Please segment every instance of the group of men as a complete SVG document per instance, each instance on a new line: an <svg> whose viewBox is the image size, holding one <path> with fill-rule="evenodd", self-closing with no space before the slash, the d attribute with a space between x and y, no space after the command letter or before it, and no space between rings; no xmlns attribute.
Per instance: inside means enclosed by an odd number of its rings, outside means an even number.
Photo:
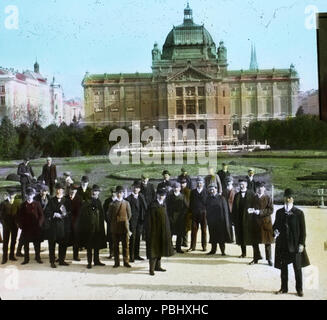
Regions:
<svg viewBox="0 0 327 320"><path fill-rule="evenodd" d="M207 228L209 231L211 250L206 254L211 255L216 254L218 244L222 255L225 255L225 243L234 243L234 233L241 250L240 258L246 258L246 246L253 246L253 259L250 264L257 264L262 258L258 244L265 244L265 257L269 266L272 266L271 245L276 240L275 267L281 269L282 289L276 293L286 293L288 280L287 265L293 263L296 280L296 289L299 296L303 296L301 268L309 264L305 248L305 225L303 212L293 206L294 194L291 189L286 189L284 194L285 206L277 211L274 226L272 223L273 203L266 191L265 182L254 180L254 170L250 169L246 178L239 180L239 192L234 187L234 182L225 162L217 173L210 167L207 177L197 177L195 189L192 185L192 180L184 168L174 183L168 170L163 170L163 180L158 184L157 191L146 173L131 185L131 194L125 197L125 189L121 185L111 190L111 194L102 204L99 198L101 190L98 185L89 186L89 180L87 176L82 177L80 184L75 184L68 172L58 182L56 168L49 157L38 180L42 183L38 195L30 185L35 178L28 159L18 166L22 190L22 201L16 198L17 191L9 188L7 199L0 204L0 215L4 236L2 264L7 264L9 239L11 235L9 260L15 261L15 247L18 229L22 229L19 246L24 246L24 265L29 262L29 244L33 241L36 261L41 264L41 241L48 240L50 266L56 268L56 261L62 266L70 265L65 261L67 247L73 246L73 259L80 262L79 253L84 247L87 252L87 268L92 268L92 262L97 266L104 266L99 257L99 250L106 248L109 242L109 259L114 258L114 269L120 266L119 244L122 243L123 265L128 269L135 260L144 260L140 254L140 243L143 238L146 242L146 255L149 260L150 276L156 271L167 271L161 267L161 258L175 254L171 237L176 236L175 251L183 255L182 247L188 247L188 234L191 230L191 241L188 251L196 251L197 235L200 225L202 250L207 251ZM59 247L57 260L55 254L56 243Z"/></svg>

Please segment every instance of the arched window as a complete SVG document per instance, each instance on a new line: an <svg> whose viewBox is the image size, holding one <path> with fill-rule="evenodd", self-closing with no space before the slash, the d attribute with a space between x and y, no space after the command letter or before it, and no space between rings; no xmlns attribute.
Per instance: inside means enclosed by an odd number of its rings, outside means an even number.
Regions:
<svg viewBox="0 0 327 320"><path fill-rule="evenodd" d="M240 132L240 126L238 122L234 122L233 125L233 135L238 135Z"/></svg>

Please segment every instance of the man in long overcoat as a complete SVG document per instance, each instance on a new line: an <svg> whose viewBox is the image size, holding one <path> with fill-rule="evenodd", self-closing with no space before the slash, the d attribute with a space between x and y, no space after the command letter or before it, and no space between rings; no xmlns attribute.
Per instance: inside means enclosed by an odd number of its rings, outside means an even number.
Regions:
<svg viewBox="0 0 327 320"><path fill-rule="evenodd" d="M89 179L87 176L83 176L81 179L81 184L77 191L78 196L79 196L82 201L90 200L92 196L92 191L90 187L89 186Z"/></svg>
<svg viewBox="0 0 327 320"><path fill-rule="evenodd" d="M181 174L178 176L177 181L177 182L182 183L182 179L183 180L185 179L187 182L187 186L191 191L192 187L192 182L191 178L188 174L187 170L184 168L181 169Z"/></svg>
<svg viewBox="0 0 327 320"><path fill-rule="evenodd" d="M120 264L119 251L119 243L122 242L123 255L124 267L131 268L129 261L129 221L131 218L131 208L129 202L123 199L124 194L124 190L122 186L116 186L116 193L117 197L115 201L110 204L109 209L109 221L110 229L112 236L113 240L114 256L115 261L114 268L118 268Z"/></svg>
<svg viewBox="0 0 327 320"><path fill-rule="evenodd" d="M87 251L87 268L90 269L92 268L92 257L95 266L104 266L105 264L101 263L99 256L99 250L107 248L107 245L104 225L105 219L102 205L100 199L99 201L100 187L97 185L93 185L91 193L91 199L83 201L81 205L81 210L80 215L78 219L76 230L77 234L78 243L80 247L86 247Z"/></svg>
<svg viewBox="0 0 327 320"><path fill-rule="evenodd" d="M65 262L67 247L72 244L71 221L71 207L68 199L64 197L64 186L58 182L55 186L55 196L51 198L45 210L45 237L48 241L49 245L49 259L51 268L56 268L55 259L55 249L57 242L59 246L59 266L68 266L69 264Z"/></svg>
<svg viewBox="0 0 327 320"><path fill-rule="evenodd" d="M192 226L192 213L190 209L190 201L191 191L192 190L187 187L187 181L186 179L182 179L181 181L180 179L181 188L181 192L183 195L186 208L185 219L185 230L184 235L182 239L182 246L184 247L188 247L188 234L190 230L191 232Z"/></svg>
<svg viewBox="0 0 327 320"><path fill-rule="evenodd" d="M109 260L113 258L114 257L113 250L113 242L112 235L110 230L109 215L109 208L110 204L116 200L117 198L116 192L114 188L111 188L111 193L107 199L105 199L103 206L103 208L105 216L105 220L107 224L107 229L106 227L107 234L106 234L108 245L109 243L109 254L108 258Z"/></svg>
<svg viewBox="0 0 327 320"><path fill-rule="evenodd" d="M227 163L222 163L222 169L217 172L218 176L219 176L222 186L222 191L225 192L227 187L227 179L232 176L231 175L229 171L228 172L228 167Z"/></svg>
<svg viewBox="0 0 327 320"><path fill-rule="evenodd" d="M33 242L35 253L35 259L39 264L43 263L40 256L40 245L42 241L42 227L44 220L44 214L40 204L36 201L34 201L36 191L32 188L28 187L26 190L26 200L21 204L18 215L18 224L22 231L21 236L24 248L24 261L21 263L24 265L29 263L29 243Z"/></svg>
<svg viewBox="0 0 327 320"><path fill-rule="evenodd" d="M207 170L209 171L207 176L206 176L204 180L205 180L205 186L207 189L209 185L212 184L216 184L218 189L218 193L221 194L222 194L223 190L222 188L222 184L220 178L218 174L216 174L214 168L211 167Z"/></svg>
<svg viewBox="0 0 327 320"><path fill-rule="evenodd" d="M44 166L43 165L41 177L42 175L43 184L47 185L49 187L50 195L53 196L54 191L54 187L57 182L57 174L56 165L52 163L52 158L50 157L47 158L47 162Z"/></svg>
<svg viewBox="0 0 327 320"><path fill-rule="evenodd" d="M181 248L182 244L182 239L185 233L185 217L187 209L184 195L181 192L181 187L180 183L176 182L173 186L173 192L169 193L166 200L168 217L170 222L171 236L177 235L176 242L176 253L184 253Z"/></svg>
<svg viewBox="0 0 327 320"><path fill-rule="evenodd" d="M234 199L236 194L236 190L234 188L233 183L233 179L230 175L226 180L226 189L223 191L223 195L227 202L230 215L232 214L232 211Z"/></svg>
<svg viewBox="0 0 327 320"><path fill-rule="evenodd" d="M8 197L0 205L0 221L3 227L3 251L2 264L7 263L8 259L8 250L9 240L11 237L10 245L10 249L9 260L14 261L18 261L15 257L15 248L17 237L18 229L17 222L17 218L21 202L19 199L15 199L17 192L13 189L7 189Z"/></svg>
<svg viewBox="0 0 327 320"><path fill-rule="evenodd" d="M253 209L254 205L254 199L255 195L252 191L247 189L247 182L243 179L239 179L240 190L235 196L233 204L232 219L235 229L236 243L241 246L241 250L242 252L240 258L246 257L246 245L253 245L252 234L252 223L253 217L249 214L248 209Z"/></svg>
<svg viewBox="0 0 327 320"><path fill-rule="evenodd" d="M141 175L141 193L144 197L147 205L148 210L151 204L156 198L156 194L155 189L153 184L149 182L149 175L145 173Z"/></svg>
<svg viewBox="0 0 327 320"><path fill-rule="evenodd" d="M207 232L206 209L207 191L204 185L204 179L201 177L197 177L197 187L191 191L190 200L190 209L192 213L192 224L191 241L191 245L189 251L195 251L196 247L197 234L199 226L201 226L201 237L202 247L203 251L206 251L207 243Z"/></svg>
<svg viewBox="0 0 327 320"><path fill-rule="evenodd" d="M226 201L224 197L218 194L218 189L216 185L213 184L208 187L209 194L206 203L206 209L207 221L209 230L210 242L212 247L210 252L207 254L211 255L215 254L217 250L217 244L219 244L220 249L223 256L225 255L225 243L232 243L233 241L232 225Z"/></svg>
<svg viewBox="0 0 327 320"><path fill-rule="evenodd" d="M155 275L154 271L165 272L166 270L162 268L161 263L161 257L168 257L173 255L173 251L170 228L165 201L166 195L166 191L163 189L159 189L157 192L157 199L152 204L149 213L146 217L145 227L146 233L146 246L147 258L149 259L149 263L150 275Z"/></svg>
<svg viewBox="0 0 327 320"><path fill-rule="evenodd" d="M254 179L254 175L255 173L253 168L250 168L248 171L248 175L246 177L247 185L247 189L253 191L255 194L256 192L256 180Z"/></svg>
<svg viewBox="0 0 327 320"><path fill-rule="evenodd" d="M253 261L249 264L257 264L258 260L262 259L261 254L259 248L259 244L261 243L265 244L265 253L266 259L269 265L272 266L271 255L271 245L274 241L272 223L271 216L273 213L273 206L272 199L264 192L266 191L264 182L258 182L257 187L258 191L256 195L255 194L253 213L253 250L254 254Z"/></svg>
<svg viewBox="0 0 327 320"><path fill-rule="evenodd" d="M17 174L20 178L21 188L22 193L22 197L23 201L25 200L26 192L27 187L30 187L34 179L36 182L36 178L33 170L30 164L29 165L30 159L27 157L25 157L22 163L20 163L17 170Z"/></svg>
<svg viewBox="0 0 327 320"><path fill-rule="evenodd" d="M140 255L140 243L144 225L144 221L146 213L147 207L144 197L140 192L141 188L141 181L134 181L132 186L133 192L125 199L130 203L131 211L131 218L129 222L129 227L131 234L132 232L129 242L129 246L130 262L134 262L136 260L140 260L140 261L144 260Z"/></svg>
<svg viewBox="0 0 327 320"><path fill-rule="evenodd" d="M288 293L288 264L292 263L293 265L295 275L297 296L303 297L302 267L310 265L307 253L305 248L306 232L305 220L304 213L293 205L294 201L294 192L290 189L286 189L284 193L284 207L280 209L276 212L276 218L273 227L276 236L275 259L275 268L281 269L281 289L276 294Z"/></svg>
<svg viewBox="0 0 327 320"><path fill-rule="evenodd" d="M162 173L163 178L164 180L158 184L157 189L157 190L162 189L166 190L166 192L170 192L172 188L172 181L170 179L171 175L169 171L168 170L164 170Z"/></svg>

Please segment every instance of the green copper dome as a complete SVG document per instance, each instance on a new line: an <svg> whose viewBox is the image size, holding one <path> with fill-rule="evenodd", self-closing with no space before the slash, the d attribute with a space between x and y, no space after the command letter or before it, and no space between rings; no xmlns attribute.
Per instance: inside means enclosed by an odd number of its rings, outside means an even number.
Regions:
<svg viewBox="0 0 327 320"><path fill-rule="evenodd" d="M184 11L184 23L175 27L169 32L163 47L162 60L180 59L216 59L216 46L210 34L203 25L198 25L193 22L192 11L188 4L186 9Z"/></svg>

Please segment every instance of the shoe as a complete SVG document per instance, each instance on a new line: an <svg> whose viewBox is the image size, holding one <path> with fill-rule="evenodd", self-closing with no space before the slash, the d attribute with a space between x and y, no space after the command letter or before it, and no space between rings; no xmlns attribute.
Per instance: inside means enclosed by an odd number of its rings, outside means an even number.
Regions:
<svg viewBox="0 0 327 320"><path fill-rule="evenodd" d="M93 265L89 264L87 265L87 269L91 269L93 267L91 266Z"/></svg>
<svg viewBox="0 0 327 320"><path fill-rule="evenodd" d="M0 264L6 264L8 260L9 259L2 259L2 263Z"/></svg>
<svg viewBox="0 0 327 320"><path fill-rule="evenodd" d="M59 262L59 265L62 266L69 266L69 264L67 262L63 261Z"/></svg>
<svg viewBox="0 0 327 320"><path fill-rule="evenodd" d="M281 294L286 294L289 292L287 290L281 289L280 290L275 292L276 295Z"/></svg>
<svg viewBox="0 0 327 320"><path fill-rule="evenodd" d="M24 257L24 256L21 252L17 252L16 255L16 257Z"/></svg>
<svg viewBox="0 0 327 320"><path fill-rule="evenodd" d="M154 271L150 271L150 275L153 276L155 275Z"/></svg>
<svg viewBox="0 0 327 320"><path fill-rule="evenodd" d="M268 260L268 264L269 266L273 266L273 264L271 260Z"/></svg>
<svg viewBox="0 0 327 320"><path fill-rule="evenodd" d="M145 259L139 256L135 258L135 260L144 261Z"/></svg>
<svg viewBox="0 0 327 320"><path fill-rule="evenodd" d="M59 258L55 258L55 262L58 263L59 262Z"/></svg>
<svg viewBox="0 0 327 320"><path fill-rule="evenodd" d="M24 260L21 264L21 265L25 265L29 263L29 260Z"/></svg>
<svg viewBox="0 0 327 320"><path fill-rule="evenodd" d="M82 260L80 258L76 257L72 259L75 261L81 262L80 261Z"/></svg>
<svg viewBox="0 0 327 320"><path fill-rule="evenodd" d="M206 247L205 246L202 250L203 252L207 251Z"/></svg>
<svg viewBox="0 0 327 320"><path fill-rule="evenodd" d="M249 265L258 264L258 260L252 260L249 264Z"/></svg>
<svg viewBox="0 0 327 320"><path fill-rule="evenodd" d="M57 267L55 263L51 263L51 268L57 268Z"/></svg>
<svg viewBox="0 0 327 320"><path fill-rule="evenodd" d="M175 251L178 253L183 254L184 254L184 251L180 249Z"/></svg>
<svg viewBox="0 0 327 320"><path fill-rule="evenodd" d="M131 268L132 266L128 263L124 263L124 267Z"/></svg>
<svg viewBox="0 0 327 320"><path fill-rule="evenodd" d="M242 255L239 256L239 258L245 258L246 256L242 254Z"/></svg>
<svg viewBox="0 0 327 320"><path fill-rule="evenodd" d="M105 264L100 262L100 261L96 262L93 264L96 266L105 266Z"/></svg>
<svg viewBox="0 0 327 320"><path fill-rule="evenodd" d="M190 248L186 251L190 252L195 251L195 248Z"/></svg>
<svg viewBox="0 0 327 320"><path fill-rule="evenodd" d="M135 259L133 259L128 260L132 263L136 262L133 260Z"/></svg>
<svg viewBox="0 0 327 320"><path fill-rule="evenodd" d="M209 252L205 255L213 255L217 253L213 251L212 251Z"/></svg>
<svg viewBox="0 0 327 320"><path fill-rule="evenodd" d="M115 268L117 268L121 265L117 264L116 264L112 267Z"/></svg>
<svg viewBox="0 0 327 320"><path fill-rule="evenodd" d="M10 259L8 260L13 261L17 261L17 259L13 256L12 256L8 258Z"/></svg>
<svg viewBox="0 0 327 320"><path fill-rule="evenodd" d="M160 267L160 268L155 269L155 271L164 272L166 272L166 269L164 269Z"/></svg>
<svg viewBox="0 0 327 320"><path fill-rule="evenodd" d="M36 259L37 263L39 264L43 264L43 261L40 259Z"/></svg>
<svg viewBox="0 0 327 320"><path fill-rule="evenodd" d="M302 297L303 297L303 291L297 291L297 296Z"/></svg>
<svg viewBox="0 0 327 320"><path fill-rule="evenodd" d="M113 257L112 255L109 255L107 259L111 260Z"/></svg>
<svg viewBox="0 0 327 320"><path fill-rule="evenodd" d="M223 252L222 254L221 252L221 256L225 256L227 255Z"/></svg>

